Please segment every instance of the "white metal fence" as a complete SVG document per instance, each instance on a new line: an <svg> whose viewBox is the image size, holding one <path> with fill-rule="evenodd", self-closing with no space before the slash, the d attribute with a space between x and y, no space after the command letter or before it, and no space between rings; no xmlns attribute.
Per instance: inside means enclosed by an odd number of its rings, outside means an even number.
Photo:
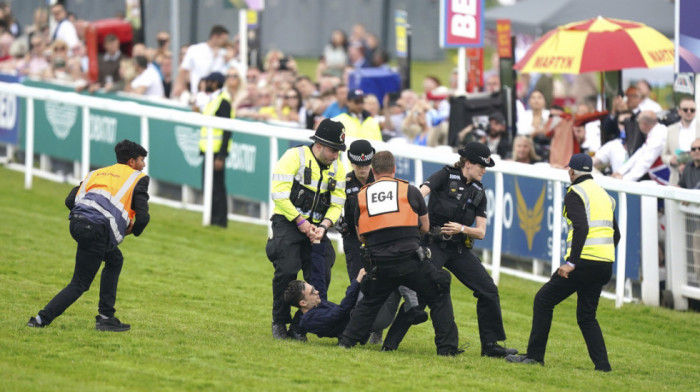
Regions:
<svg viewBox="0 0 700 392"><path fill-rule="evenodd" d="M700 266L698 251L700 209L697 204L700 200L698 192L672 187L659 186L652 182L640 183L623 181L601 176L595 180L607 190L618 192L618 220L623 238L629 230L641 230L642 301L650 305L659 306L659 275L657 198L665 199L666 221L666 245L667 289L672 290L676 309L687 309L687 298L700 299L700 290L697 276ZM140 143L148 150L150 139L148 119L167 120L198 127L220 128L269 138L271 171L279 155L278 139L306 142L312 132L305 130L282 128L265 124L205 116L199 114L89 96L30 87L18 84L0 83L0 92L26 98L26 123L24 139L25 165L10 165L25 172L25 188L31 189L33 176L43 174L34 169L34 99L65 102L82 107L83 118L89 118L90 111L97 109L140 117ZM553 182L553 217L561 217L563 202L563 187L569 180L565 171L544 166L532 166L502 160L491 170L495 175L493 222L493 242L489 257L493 279L498 284L501 271L541 282L546 279L536 273L517 271L501 267L504 213L504 174L541 179ZM415 160L414 182L420 184L424 178L422 161L450 165L458 156L449 150L429 148L411 145L378 143L374 146L379 150L390 150L398 157ZM642 228L626 227L627 215L641 213L627 209L627 194L641 195ZM82 132L82 158L80 164L80 179L88 173L90 166L90 153L89 124L84 120ZM203 224L209 224L212 178L209 174L205 179L204 192L204 206L194 208L203 211ZM617 277L625 277L627 245L622 240L617 250ZM620 307L625 299L625 279L616 279L615 294L603 294L616 300L616 306ZM551 272L556 271L562 260L561 247L553 245L551 255ZM562 229L562 219L553 219L552 242L557 245ZM236 219L261 224L268 224L267 219L238 216L232 216ZM205 157L205 165L210 168L213 163L213 155L210 151ZM168 203L179 208L193 208L190 203ZM271 211L272 200L268 200L267 208L262 209L264 216ZM44 173L45 177L62 180L55 177ZM168 202L156 197L155 201ZM271 174L265 179L271 181Z"/></svg>

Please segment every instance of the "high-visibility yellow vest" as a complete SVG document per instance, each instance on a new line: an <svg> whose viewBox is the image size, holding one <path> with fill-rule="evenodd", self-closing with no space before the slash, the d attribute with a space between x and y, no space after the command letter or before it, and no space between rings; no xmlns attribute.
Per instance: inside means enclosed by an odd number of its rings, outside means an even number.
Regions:
<svg viewBox="0 0 700 392"><path fill-rule="evenodd" d="M580 257L583 259L607 262L614 262L615 258L614 232L613 223L615 204L614 199L599 185L592 179L588 179L578 184L570 186L566 192L572 191L577 193L583 201L586 212L586 216L589 229L587 237ZM573 235L572 223L567 216L566 207L562 213L566 217L569 228L567 238L567 251L564 259L568 260L571 252L571 246Z"/></svg>
<svg viewBox="0 0 700 392"><path fill-rule="evenodd" d="M83 181L76 197L76 205L84 205L92 208L108 219L112 233L118 244L122 242L126 231L135 216L135 212L131 206L134 189L137 183L145 174L124 164L116 164L89 173Z"/></svg>
<svg viewBox="0 0 700 392"><path fill-rule="evenodd" d="M230 105L232 102L231 95L223 88L220 93L214 97L211 101L207 103L202 113L203 115L214 116L218 110L222 101L227 101ZM213 152L216 153L220 152L223 141L224 130L217 128L212 128L213 138ZM207 140L207 127L201 126L199 147L201 152L206 152ZM231 106L230 118L235 118L235 110L233 106ZM230 139L227 147L226 147L229 152L233 141Z"/></svg>
<svg viewBox="0 0 700 392"><path fill-rule="evenodd" d="M354 117L347 113L343 113L333 118L333 119L339 121L344 125L346 136L361 139L382 141L381 130L376 120L370 116L366 117L362 122L356 117Z"/></svg>
<svg viewBox="0 0 700 392"><path fill-rule="evenodd" d="M346 199L345 188L345 180L346 176L344 166L335 161L327 168L322 171L309 146L299 146L287 150L277 163L273 169L271 197L275 205L274 213L283 215L290 221L299 215L316 223L320 223L325 217L335 223L339 218ZM329 183L335 183L333 189L329 191Z"/></svg>

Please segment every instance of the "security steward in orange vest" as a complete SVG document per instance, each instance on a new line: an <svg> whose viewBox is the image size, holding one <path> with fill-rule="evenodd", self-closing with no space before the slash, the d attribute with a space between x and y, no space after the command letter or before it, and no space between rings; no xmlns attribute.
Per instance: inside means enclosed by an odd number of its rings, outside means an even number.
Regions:
<svg viewBox="0 0 700 392"><path fill-rule="evenodd" d="M99 313L96 317L96 330L120 332L130 330L130 325L122 323L114 315L118 280L123 264L123 256L118 246L128 234L138 236L142 233L149 221L148 204L148 193L149 177L140 171L145 167L144 159L148 152L141 146L129 140L123 140L114 147L118 164L96 170L88 174L78 187L72 189L65 201L66 206L71 210L69 215L71 235L78 244L74 272L71 282L48 303L35 317L31 317L27 325L31 327L45 327L60 315L84 293L88 290L103 260L105 264L101 277L98 309Z"/></svg>
<svg viewBox="0 0 700 392"><path fill-rule="evenodd" d="M561 266L538 292L534 300L532 327L526 355L508 355L506 361L519 363L544 365L545 351L551 326L554 307L574 293L577 293L577 322L586 343L589 355L597 371L607 372L611 371L603 335L596 318L597 309L602 288L611 280L616 247L621 236L614 214L615 201L591 176L593 165L592 158L586 154L575 154L569 159L568 172L571 182L564 200L563 214L568 223L566 263Z"/></svg>
<svg viewBox="0 0 700 392"><path fill-rule="evenodd" d="M341 214L345 200L345 169L338 161L339 151L346 151L344 127L342 123L327 118L320 123L312 138L314 144L293 147L287 150L273 168L271 197L275 205L272 218L272 235L268 240L266 247L267 258L272 262L275 269L273 280L272 336L276 339L285 339L289 337L306 342L306 334L298 327L302 312L297 312L293 321L290 316L290 306L284 302L284 293L290 281L296 280L299 271L303 270L305 280L310 282L312 265L311 256L312 242L319 240L326 246L326 285L330 285L331 269L335 260L335 252L326 234L329 227L335 225ZM291 323L289 330L285 327L287 323Z"/></svg>
<svg viewBox="0 0 700 392"><path fill-rule="evenodd" d="M228 206L225 182L225 161L228 156L231 145L232 131L220 129L212 129L213 135L213 144L214 162L211 217L211 224L226 228L228 221ZM227 76L215 71L206 77L207 89L213 92L211 100L207 103L202 112L203 115L230 118L235 118L235 109L232 105L232 99L230 91L237 91L240 82L236 70L231 70ZM207 127L202 127L200 133L200 154L205 155L207 147ZM205 165L202 163L202 182L204 182L204 175Z"/></svg>
<svg viewBox="0 0 700 392"><path fill-rule="evenodd" d="M417 189L404 181L394 178L396 170L394 156L388 151L377 152L372 161L372 169L377 181L362 188L358 196L358 207L356 215L357 232L366 249L364 256L368 274L363 281L361 289L364 296L357 305L349 323L339 338L339 345L348 349L357 343L365 340L380 309L390 295L402 284L417 292L419 299L430 307L438 355L453 356L462 353L458 348L458 330L454 320L451 300L449 294L449 274L445 271L438 271L429 263L419 257L420 233L427 233L429 224L425 202Z"/></svg>

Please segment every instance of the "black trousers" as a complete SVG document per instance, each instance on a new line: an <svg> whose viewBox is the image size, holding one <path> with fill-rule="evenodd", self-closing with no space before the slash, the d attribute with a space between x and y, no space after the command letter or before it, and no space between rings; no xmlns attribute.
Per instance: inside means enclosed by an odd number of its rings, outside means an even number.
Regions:
<svg viewBox="0 0 700 392"><path fill-rule="evenodd" d="M594 364L596 369L605 370L610 369L606 348L602 332L596 318L597 309L602 288L611 279L613 263L581 260L569 275L568 279L561 277L555 272L547 283L536 294L534 302L532 328L529 340L527 352L527 357L540 361L544 361L546 347L551 326L554 307L572 294L577 292L577 321L587 346L590 357Z"/></svg>
<svg viewBox="0 0 700 392"><path fill-rule="evenodd" d="M84 292L88 291L103 261L105 265L102 271L101 277L98 310L100 314L109 317L113 317L115 312L115 304L118 281L123 263L123 256L117 245L111 242L109 231L107 224L96 224L84 219L72 219L69 226L71 235L77 243L74 273L70 283L51 300L39 314L44 324L48 325L78 299Z"/></svg>
<svg viewBox="0 0 700 392"><path fill-rule="evenodd" d="M228 219L228 205L225 182L225 167L221 170L213 170L213 177L212 199L211 216L211 224L223 227L227 227ZM202 185L204 182L204 169L206 165L202 164Z"/></svg>
<svg viewBox="0 0 700 392"><path fill-rule="evenodd" d="M266 246L266 253L268 258L272 263L275 269L272 284L273 303L272 318L274 323L287 324L291 322L290 307L284 303L283 294L289 283L297 278L299 271L303 271L304 279L308 281L311 270L311 244L308 238L299 231L295 223L288 221L283 215L274 215L272 219L272 238L268 239ZM321 242L326 244L326 285L330 286L331 276L331 269L335 261L335 251L328 237L324 235Z"/></svg>
<svg viewBox="0 0 700 392"><path fill-rule="evenodd" d="M400 275L395 275L381 268L383 261L379 258L376 263L380 266L375 280L367 278L363 279L362 291L364 296L357 304L349 322L339 340L344 345L354 345L368 335L378 313L388 298L401 285L408 287L416 292L420 301L427 304L430 308L432 321L435 332L435 342L438 354L445 354L457 350L458 340L458 330L454 320L452 304L449 293L449 283L441 285L435 278L435 270L433 266L427 263L418 261L417 256L413 268ZM402 314L406 312L398 312Z"/></svg>
<svg viewBox="0 0 700 392"><path fill-rule="evenodd" d="M474 296L477 300L477 316L481 344L505 340L506 336L503 325L498 288L479 259L470 250L462 248L461 254L455 245L448 245L443 248L439 243L434 243L429 246L432 254L431 262L438 269L443 267L452 272L458 280L472 291Z"/></svg>
<svg viewBox="0 0 700 392"><path fill-rule="evenodd" d="M356 278L361 268L363 268L363 263L360 251L361 243L357 237L352 235L343 236L343 248L346 258L346 266L350 282Z"/></svg>

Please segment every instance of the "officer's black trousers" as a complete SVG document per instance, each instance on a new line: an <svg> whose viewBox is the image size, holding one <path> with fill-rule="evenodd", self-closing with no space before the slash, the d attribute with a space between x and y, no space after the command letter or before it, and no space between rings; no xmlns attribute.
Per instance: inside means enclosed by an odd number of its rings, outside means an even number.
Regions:
<svg viewBox="0 0 700 392"><path fill-rule="evenodd" d="M455 245L449 245L443 248L437 243L432 243L430 247L432 255L431 261L435 267L439 269L443 267L452 272L456 278L472 291L477 300L477 315L480 338L482 344L505 340L506 336L503 325L498 289L493 280L480 261L470 250L462 248L461 254Z"/></svg>
<svg viewBox="0 0 700 392"><path fill-rule="evenodd" d="M308 282L311 269L311 244L307 236L300 232L295 223L288 221L283 215L274 215L272 219L272 238L268 239L266 250L267 257L272 263L275 269L272 284L273 303L272 316L274 323L287 324L291 322L290 307L284 303L283 295L285 290L290 282L297 279L298 272L303 271L304 279ZM335 252L328 238L324 236L321 242L327 244L326 255L326 285L330 286L331 276L331 269L335 261Z"/></svg>
<svg viewBox="0 0 700 392"><path fill-rule="evenodd" d="M123 263L123 255L117 246L111 242L107 224L96 224L84 219L73 219L70 223L70 233L77 243L74 273L70 283L51 300L39 314L44 324L48 325L78 299L84 292L88 291L104 259L106 266L102 269L101 277L98 310L100 314L109 317L114 316L117 286Z"/></svg>
<svg viewBox="0 0 700 392"><path fill-rule="evenodd" d="M339 340L342 344L352 345L364 339L369 333L376 316L390 295L401 285L408 287L417 293L420 301L427 304L430 308L432 321L435 332L435 342L438 354L447 354L456 350L458 342L458 330L454 320L452 304L449 294L449 286L445 286L441 289L437 282L432 278L434 266L415 260L415 269L400 275L394 275L390 273L385 273L380 269L377 273L376 280L371 280L366 277L367 281L363 281L362 290L364 297L358 302L349 322ZM377 264L382 266L382 259L377 259Z"/></svg>
<svg viewBox="0 0 700 392"><path fill-rule="evenodd" d="M554 307L572 294L577 292L577 321L587 346L589 354L597 370L610 370L606 348L602 332L596 318L597 309L602 288L610 279L612 275L612 263L581 260L567 278L561 277L555 272L547 283L536 294L534 302L532 328L529 340L527 352L528 357L540 361L544 361L546 347L551 326Z"/></svg>
<svg viewBox="0 0 700 392"><path fill-rule="evenodd" d="M221 170L213 170L213 177L212 199L211 216L211 224L223 227L227 227L228 219L228 203L225 182L225 167ZM203 166L203 170L202 183L204 183L204 163Z"/></svg>

